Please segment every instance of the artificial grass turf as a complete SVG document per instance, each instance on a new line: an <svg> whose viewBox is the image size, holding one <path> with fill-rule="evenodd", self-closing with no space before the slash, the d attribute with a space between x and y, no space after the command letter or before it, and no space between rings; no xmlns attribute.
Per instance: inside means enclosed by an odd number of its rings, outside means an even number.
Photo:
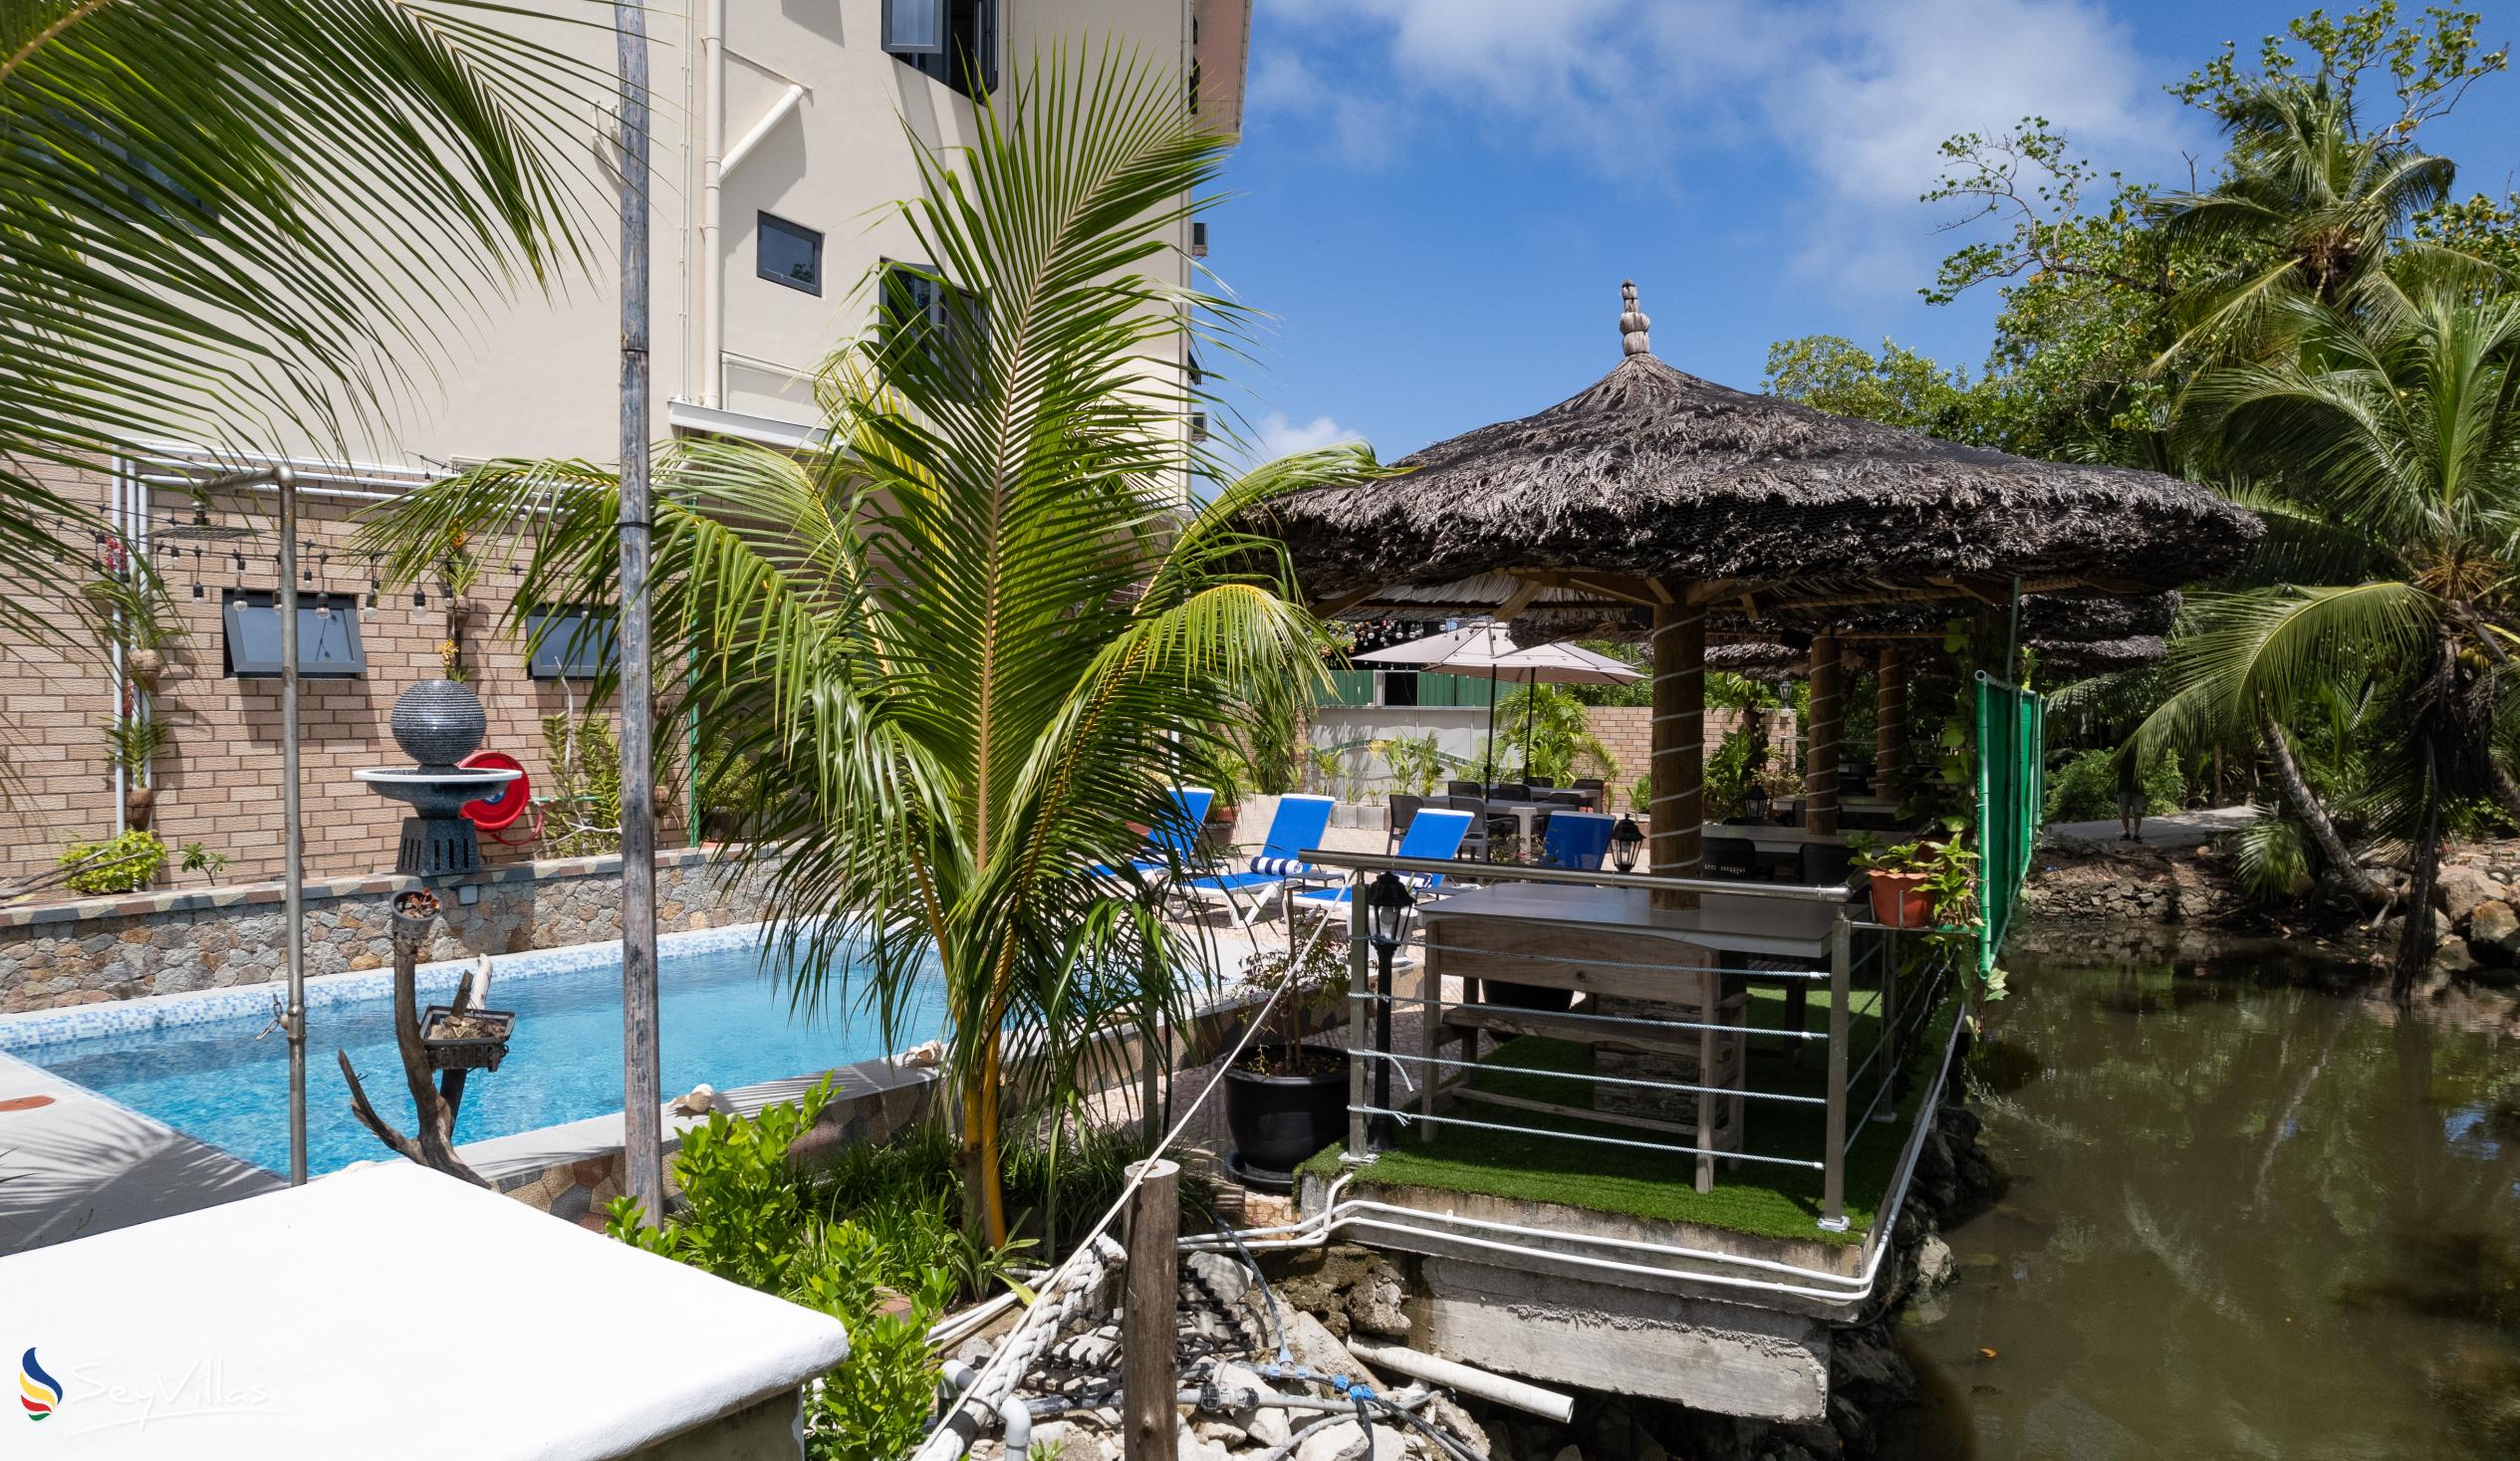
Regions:
<svg viewBox="0 0 2520 1461"><path fill-rule="evenodd" d="M1843 1245L1861 1243L1877 1214L1957 1010L1948 998L1924 1023L1895 1121L1871 1123L1847 1155L1844 1190L1848 1231L1834 1234L1817 1227L1823 1208L1823 1171L1764 1162L1717 1162L1714 1188L1703 1195L1693 1189L1694 1156L1440 1123L1402 1129L1396 1146L1360 1171L1356 1180L1555 1203L1645 1218L1699 1224L1755 1236ZM1593 1050L1574 1042L1527 1036L1508 1041L1482 1060L1471 1082L1483 1090L1590 1107L1594 1086L1529 1072L1590 1073ZM1825 1106L1754 1099L1746 1101L1745 1148L1752 1152L1816 1160L1826 1145ZM1752 1040L1748 1081L1757 1090L1824 1096L1828 1077L1825 1042L1806 1042L1800 1063L1756 1052L1785 1045L1776 1040ZM1464 1101L1445 1114L1515 1125L1562 1124L1567 1130L1681 1145L1685 1137ZM1879 1031L1876 994L1861 993L1850 1016L1851 1062L1861 1066ZM1784 990L1752 988L1748 1020L1754 1028L1784 1028ZM1850 1095L1852 1124L1872 1097L1876 1072L1867 1070ZM1344 1148L1333 1146L1305 1164L1306 1172L1335 1177ZM1825 1019L1828 991L1811 991L1815 1028Z"/></svg>

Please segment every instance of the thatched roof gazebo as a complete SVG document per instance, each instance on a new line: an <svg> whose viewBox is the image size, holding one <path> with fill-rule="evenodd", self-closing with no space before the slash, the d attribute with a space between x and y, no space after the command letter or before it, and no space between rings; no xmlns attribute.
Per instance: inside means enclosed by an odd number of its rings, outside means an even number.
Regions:
<svg viewBox="0 0 2520 1461"><path fill-rule="evenodd" d="M1541 622L1547 638L1626 620L1650 639L1654 686L1652 870L1692 876L1699 866L1703 672L1710 625L1767 639L1788 628L1811 635L1813 781L1807 802L1814 831L1836 831L1834 756L1840 632L1911 605L1919 626L1937 607L2010 605L2019 596L2153 596L2233 567L2263 530L2255 517L2178 478L2123 468L2043 462L1944 441L1715 384L1656 360L1633 284L1623 285L1622 362L1596 384L1536 415L1478 428L1400 459L1401 475L1312 489L1273 503L1268 528L1287 544L1309 595L1323 612L1430 616L1479 613Z"/></svg>

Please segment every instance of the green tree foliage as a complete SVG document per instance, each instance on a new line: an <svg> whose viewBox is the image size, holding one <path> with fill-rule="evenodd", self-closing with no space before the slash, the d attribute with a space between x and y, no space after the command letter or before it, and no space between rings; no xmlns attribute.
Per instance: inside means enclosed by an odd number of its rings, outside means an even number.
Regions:
<svg viewBox="0 0 2520 1461"><path fill-rule="evenodd" d="M1550 684L1520 685L1499 700L1496 711L1499 761L1518 760L1522 776L1544 778L1559 786L1566 786L1579 776L1598 776L1608 781L1618 778L1620 768L1615 758L1591 730L1585 704L1568 687Z"/></svg>
<svg viewBox="0 0 2520 1461"><path fill-rule="evenodd" d="M2270 534L2252 569L2257 584L2201 600L2199 627L2179 641L2171 668L2172 696L2147 724L2147 739L2266 737L2278 756L2279 783L2337 871L2354 863L2304 779L2285 773L2284 723L2329 696L2374 692L2395 701L2398 734L2370 736L2373 828L2410 848L2413 903L2426 906L2453 801L2493 796L2520 811L2520 796L2498 755L2515 683L2505 672L2520 629L2511 524L2520 520L2520 295L2478 300L2468 288L2408 279L2401 310L2360 316L2304 298L2278 302L2273 315L2291 343L2283 357L2214 367L2191 385L2179 428L2197 456L2250 470ZM2411 917L2395 973L2402 994L2432 954L2432 920Z"/></svg>
<svg viewBox="0 0 2520 1461"><path fill-rule="evenodd" d="M687 667L683 705L701 742L753 758L764 794L745 814L774 869L769 913L801 1001L857 1000L895 1035L915 993L942 973L949 1080L960 1113L975 1231L993 1245L1008 1231L998 1155L1012 1102L1061 1109L1115 1058L1102 1036L1185 1015L1201 953L1130 866L1181 781L1226 788L1242 760L1247 708L1321 675L1327 637L1291 582L1280 545L1237 528L1237 516L1280 493L1379 470L1363 446L1331 447L1264 464L1186 509L1179 484L1216 468L1179 424L1197 398L1144 364L1177 357L1187 332L1232 336L1243 307L1168 279L1179 226L1217 176L1227 141L1198 127L1166 66L1116 56L1017 67L952 150L913 137L923 192L894 210L918 257L937 261L945 318L891 317L839 351L818 376L825 444L795 452L719 440L677 443L656 470L651 606L658 663ZM618 489L610 474L582 463L505 462L399 498L370 529L398 580L422 572L458 529L484 554L528 553L516 605L616 600ZM539 514L552 525L528 542L521 525Z"/></svg>

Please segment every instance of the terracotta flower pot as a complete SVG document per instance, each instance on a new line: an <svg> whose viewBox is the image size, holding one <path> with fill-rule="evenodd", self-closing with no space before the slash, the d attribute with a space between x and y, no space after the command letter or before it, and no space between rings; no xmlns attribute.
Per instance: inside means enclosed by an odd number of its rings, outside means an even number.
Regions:
<svg viewBox="0 0 2520 1461"><path fill-rule="evenodd" d="M1876 869L1870 872L1868 879L1875 921L1889 927L1909 929L1929 927L1931 916L1930 902L1924 887L1926 874L1919 872L1900 872Z"/></svg>

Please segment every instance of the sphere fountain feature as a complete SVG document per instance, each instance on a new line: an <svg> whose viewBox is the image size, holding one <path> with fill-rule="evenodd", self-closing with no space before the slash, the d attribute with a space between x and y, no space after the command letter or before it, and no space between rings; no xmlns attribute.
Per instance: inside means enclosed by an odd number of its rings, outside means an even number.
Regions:
<svg viewBox="0 0 2520 1461"><path fill-rule="evenodd" d="M369 768L353 774L383 797L409 804L414 812L403 821L396 867L400 873L425 877L466 873L483 865L475 826L459 812L466 803L492 793L521 774L514 769L464 769L455 764L478 748L486 732L486 714L476 695L462 683L437 678L413 684L396 699L389 724L398 746L417 763L413 769Z"/></svg>

